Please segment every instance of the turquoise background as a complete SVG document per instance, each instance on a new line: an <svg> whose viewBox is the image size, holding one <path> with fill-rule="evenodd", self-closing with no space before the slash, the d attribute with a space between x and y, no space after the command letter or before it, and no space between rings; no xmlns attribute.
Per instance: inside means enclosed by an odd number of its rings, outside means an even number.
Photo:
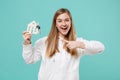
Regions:
<svg viewBox="0 0 120 80"><path fill-rule="evenodd" d="M34 20L35 20L40 23L41 29L41 34L37 35L33 35L32 41L33 43L38 39L44 36L48 35L48 34L50 30L53 16L56 10L63 7L63 8L67 8L71 11L77 34L77 36L82 37L89 40L98 40L104 43L105 47L105 51L101 54L97 54L93 56L88 56L88 55L81 58L80 69L80 80L120 80L120 49L120 35L119 37L120 31L120 0L0 0L0 80L37 80L38 72L40 64L40 61L35 64L31 64L29 65L25 63L22 57L22 43L23 41L22 36L22 32L27 29L26 28L28 23Z"/></svg>

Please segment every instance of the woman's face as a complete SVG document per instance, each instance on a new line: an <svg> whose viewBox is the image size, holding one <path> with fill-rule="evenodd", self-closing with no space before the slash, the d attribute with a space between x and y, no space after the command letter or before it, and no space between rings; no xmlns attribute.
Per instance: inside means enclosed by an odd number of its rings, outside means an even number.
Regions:
<svg viewBox="0 0 120 80"><path fill-rule="evenodd" d="M69 32L71 25L71 21L69 15L66 13L62 13L64 14L59 15L56 20L56 26L59 32L59 35L65 37L63 36L67 35L68 31Z"/></svg>

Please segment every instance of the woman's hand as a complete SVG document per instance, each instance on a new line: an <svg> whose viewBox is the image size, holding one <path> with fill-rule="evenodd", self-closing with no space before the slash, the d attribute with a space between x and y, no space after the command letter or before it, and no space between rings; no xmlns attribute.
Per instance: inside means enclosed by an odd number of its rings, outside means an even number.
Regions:
<svg viewBox="0 0 120 80"><path fill-rule="evenodd" d="M66 45L69 49L73 49L78 48L85 49L85 44L83 42L79 41L70 41L64 40L65 44L66 43L68 44Z"/></svg>
<svg viewBox="0 0 120 80"><path fill-rule="evenodd" d="M31 40L32 34L28 33L30 32L25 31L24 33L23 31L23 36L25 46L26 45L31 44Z"/></svg>

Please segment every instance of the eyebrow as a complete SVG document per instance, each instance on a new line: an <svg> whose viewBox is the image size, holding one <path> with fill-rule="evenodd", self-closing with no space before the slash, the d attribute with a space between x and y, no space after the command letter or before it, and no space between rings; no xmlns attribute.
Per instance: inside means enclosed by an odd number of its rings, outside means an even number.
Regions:
<svg viewBox="0 0 120 80"><path fill-rule="evenodd" d="M58 20L63 20L61 19L55 19ZM67 19L71 19L69 18L64 18Z"/></svg>

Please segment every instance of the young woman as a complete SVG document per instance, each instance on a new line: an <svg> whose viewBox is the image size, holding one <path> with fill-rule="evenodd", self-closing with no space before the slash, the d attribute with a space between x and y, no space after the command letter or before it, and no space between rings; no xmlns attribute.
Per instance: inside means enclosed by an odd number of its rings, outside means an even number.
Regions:
<svg viewBox="0 0 120 80"><path fill-rule="evenodd" d="M26 62L26 63L30 64L35 63L39 60L41 60L41 65L38 76L38 80L79 80L79 67L80 59L83 55L88 54L94 54L102 52L104 50L104 46L101 42L97 41L89 41L82 38L77 38L76 35L73 22L72 19L72 17L69 10L67 9L62 8L58 10L57 10L54 16L51 30L48 36L46 37L44 37L36 41L36 42L33 48L31 45L31 34L28 32L24 32L23 36L24 40L23 49L23 57Z"/></svg>

